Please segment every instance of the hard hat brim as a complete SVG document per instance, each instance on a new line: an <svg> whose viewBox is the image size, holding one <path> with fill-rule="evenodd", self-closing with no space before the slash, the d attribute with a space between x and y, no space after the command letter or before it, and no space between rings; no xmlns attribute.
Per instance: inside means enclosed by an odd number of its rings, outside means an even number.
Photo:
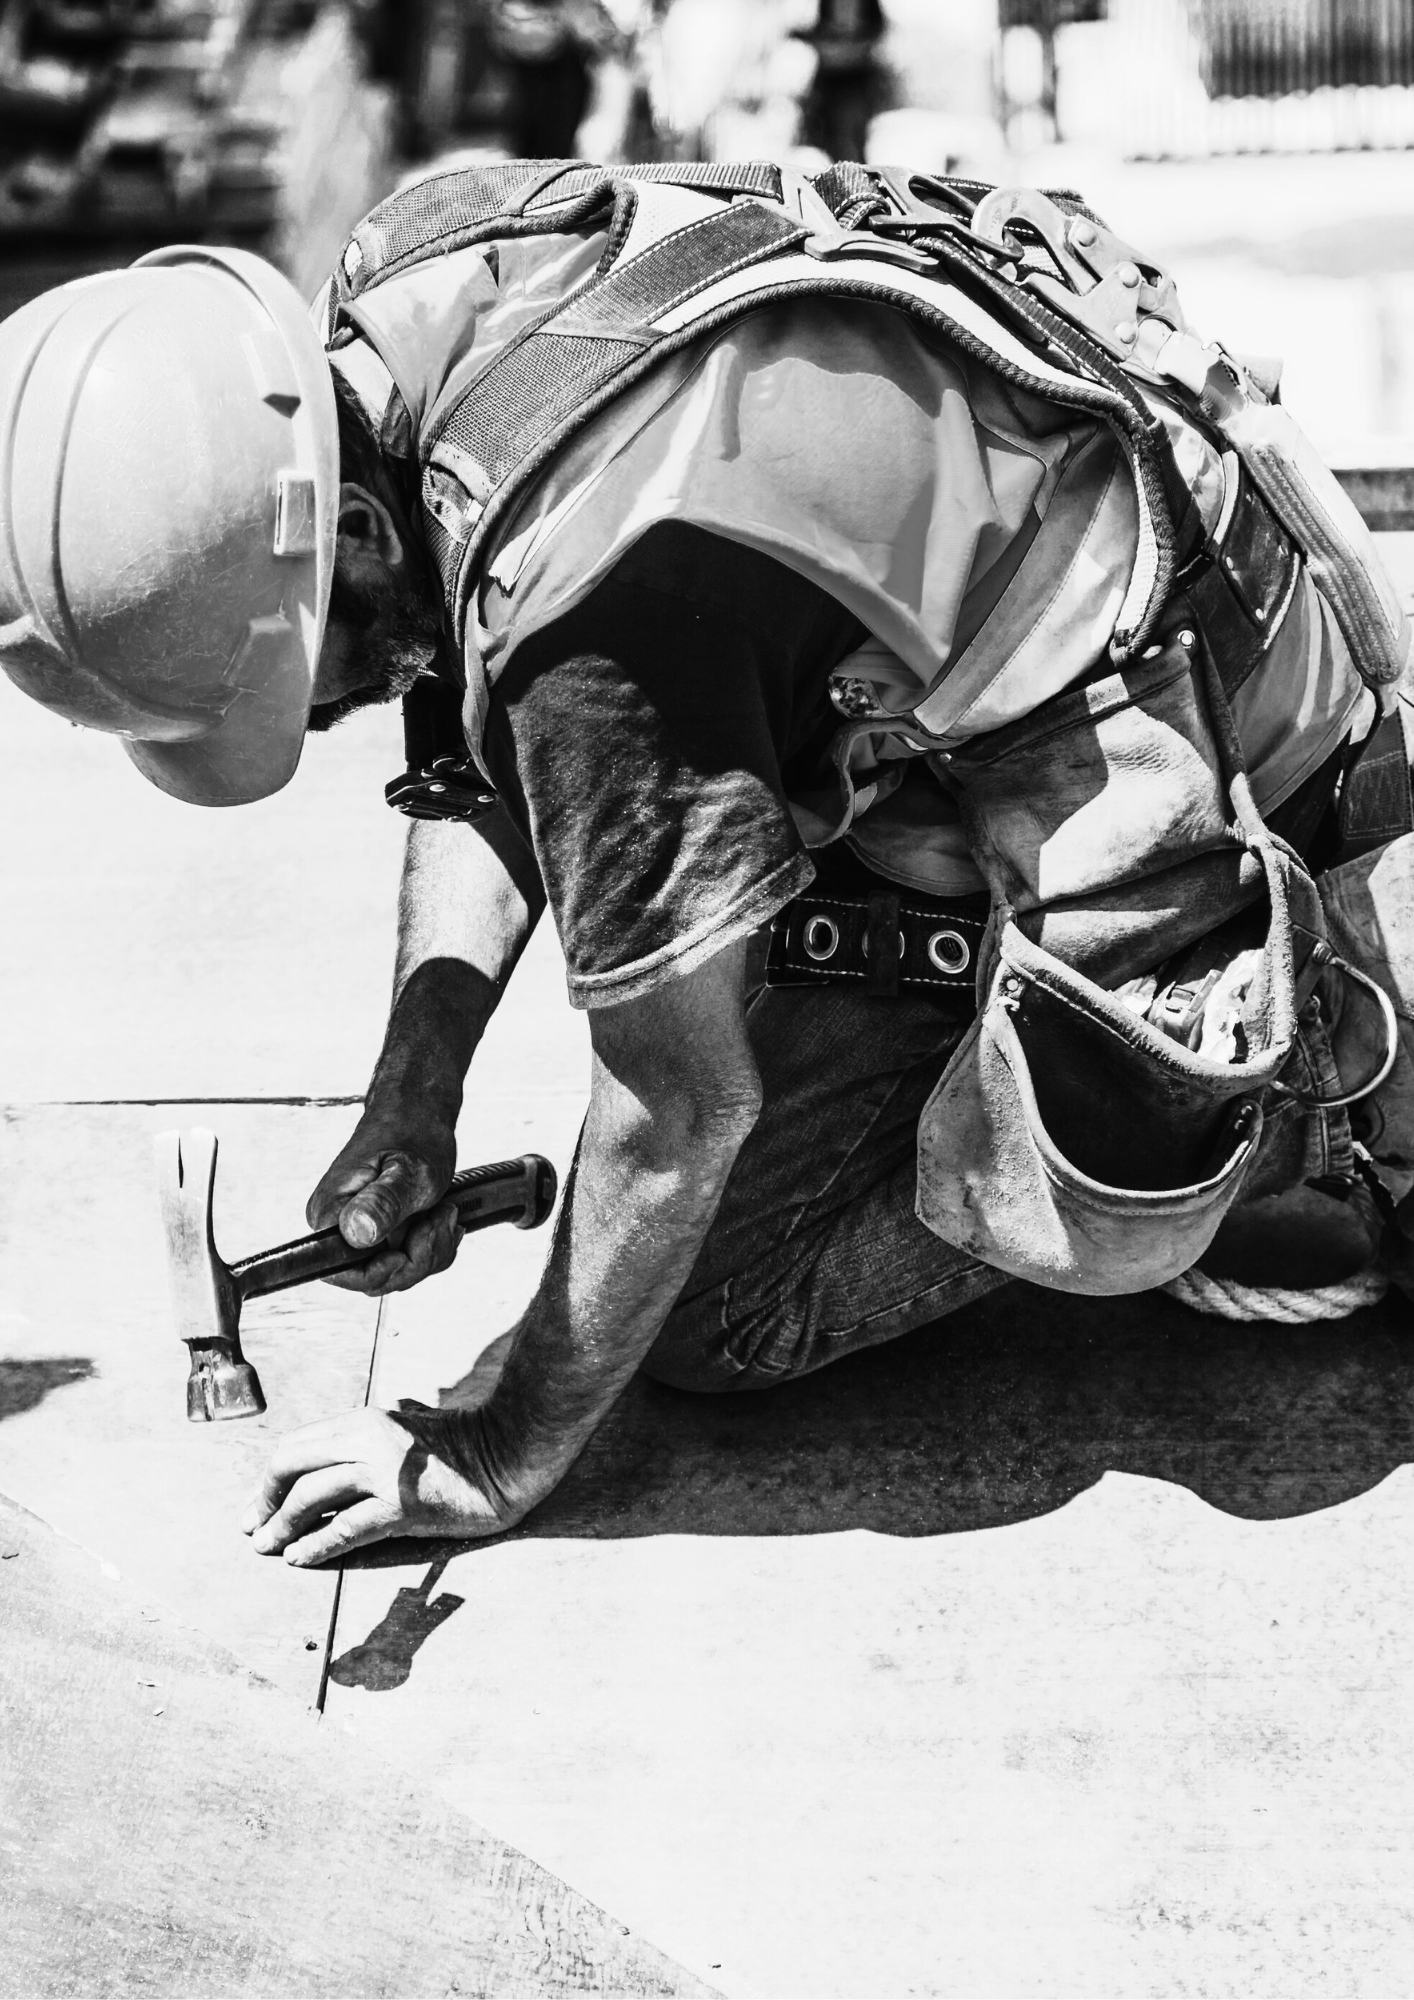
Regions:
<svg viewBox="0 0 1414 2000"><path fill-rule="evenodd" d="M159 788L186 802L211 806L246 804L272 795L291 780L300 761L328 613L337 541L340 465L337 407L328 358L303 301L280 272L251 252L205 246L171 245L138 260L140 265L208 265L237 280L256 298L280 338L300 396L291 424L298 447L298 465L291 468L312 495L312 508L300 545L290 551L293 588L284 614L254 618L228 678L234 695L217 723L197 737L167 742L131 736L124 747L139 770ZM292 565L314 566L306 586Z"/></svg>
<svg viewBox="0 0 1414 2000"><path fill-rule="evenodd" d="M272 795L290 781L297 768L306 731L323 621L314 632L312 620L255 619L231 677L237 692L218 725L201 736L180 741L129 738L124 745L135 766L160 789L188 803L212 806L248 804Z"/></svg>

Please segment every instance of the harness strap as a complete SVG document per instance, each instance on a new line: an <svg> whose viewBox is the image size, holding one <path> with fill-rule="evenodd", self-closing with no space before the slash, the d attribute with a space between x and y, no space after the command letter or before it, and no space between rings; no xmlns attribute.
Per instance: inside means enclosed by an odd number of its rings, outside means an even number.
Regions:
<svg viewBox="0 0 1414 2000"><path fill-rule="evenodd" d="M345 303L415 263L490 239L608 227L608 243L594 277L520 333L456 402L436 414L420 442L422 518L459 641L481 554L554 450L663 356L774 300L819 293L878 297L932 326L1017 386L1107 421L1124 450L1140 497L1140 552L1111 648L1121 664L1147 642L1179 572L1199 545L1203 528L1162 419L1096 339L1026 287L993 271L980 244L968 245L966 218L989 191L979 182L927 181L942 206L927 206L911 192L915 178L842 162L787 198L783 174L770 164L663 163L611 173L583 162L518 162L433 176L379 205L353 234L337 277ZM622 259L638 205L636 185L655 182L731 200ZM834 233L819 226L826 212L842 224Z"/></svg>
<svg viewBox="0 0 1414 2000"><path fill-rule="evenodd" d="M658 332L651 323L713 284L799 243L809 234L809 225L753 200L717 210L659 240L524 330L477 379L473 392L447 411L423 444L424 460L450 469L467 494L459 520L442 509L428 516L429 541L462 626L475 558L492 528L547 457L609 396L624 388L650 359L682 341Z"/></svg>
<svg viewBox="0 0 1414 2000"><path fill-rule="evenodd" d="M949 899L926 896L881 883L869 894L813 889L792 900L772 919L765 977L771 987L849 982L857 991L879 997L922 992L952 995L970 1010L975 1001L978 959L987 925L986 897Z"/></svg>
<svg viewBox="0 0 1414 2000"><path fill-rule="evenodd" d="M1225 694L1231 699L1255 670L1279 630L1301 574L1300 552L1250 479L1235 463L1230 474L1237 480L1237 496L1219 545L1204 549L1180 578L1180 586L1215 660Z"/></svg>
<svg viewBox="0 0 1414 2000"><path fill-rule="evenodd" d="M352 298L433 255L443 255L490 238L574 230L611 206L615 186L603 168L572 161L517 161L490 167L455 170L429 176L378 204L352 233L339 264L338 280L342 296Z"/></svg>
<svg viewBox="0 0 1414 2000"><path fill-rule="evenodd" d="M1343 779L1338 814L1340 836L1339 862L1351 861L1414 830L1414 797L1411 793L1409 754L1403 719L1398 708L1381 719L1355 753Z"/></svg>
<svg viewBox="0 0 1414 2000"><path fill-rule="evenodd" d="M489 238L569 231L585 225L611 207L620 184L603 167L572 160L510 162L488 167L460 168L426 177L378 204L354 230L341 262L341 287L345 297L355 297L430 255L445 254ZM768 161L736 163L700 162L654 162L632 168L633 180L681 187L720 197L755 196L779 203L783 193L781 169Z"/></svg>
<svg viewBox="0 0 1414 2000"><path fill-rule="evenodd" d="M1126 439L1136 480L1141 483L1159 543L1157 597L1165 596L1177 569L1193 556L1205 536L1190 486L1177 465L1165 426L1132 382L1098 342L1028 289L1000 278L967 247L966 239L951 234L919 239L950 272L955 281L1028 341L1058 357L1064 368L1103 387L1112 400L1111 421ZM1145 632L1136 635L1135 643L1142 643Z"/></svg>
<svg viewBox="0 0 1414 2000"><path fill-rule="evenodd" d="M632 166L633 180L659 183L720 195L755 195L774 202L780 202L784 193L781 169L770 161L728 162L655 162Z"/></svg>

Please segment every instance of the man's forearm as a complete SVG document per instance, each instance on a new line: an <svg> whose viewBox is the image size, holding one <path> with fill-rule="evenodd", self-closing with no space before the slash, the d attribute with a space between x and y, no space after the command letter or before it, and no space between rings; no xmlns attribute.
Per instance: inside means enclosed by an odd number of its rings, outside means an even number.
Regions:
<svg viewBox="0 0 1414 2000"><path fill-rule="evenodd" d="M639 1365L679 1295L711 1224L734 1161L756 1115L758 1085L741 1023L741 952L735 947L695 978L697 1013L674 1020L675 1036L644 1041L626 1024L618 1046L598 1019L590 1108L545 1277L517 1330L496 1390L466 1426L464 1442L486 1480L517 1514L537 1502L561 1477Z"/></svg>
<svg viewBox="0 0 1414 2000"><path fill-rule="evenodd" d="M398 943L392 1009L368 1098L435 1103L455 1113L470 1060L545 903L534 859L501 809L474 824L414 821L410 828L400 894Z"/></svg>
<svg viewBox="0 0 1414 2000"><path fill-rule="evenodd" d="M706 1235L746 1128L743 1118L726 1113L680 1131L668 1157L659 1143L647 1154L639 1134L585 1132L544 1279L514 1338L496 1390L474 1420L481 1464L506 1501L520 1508L534 1504L558 1482L634 1373L679 1295Z"/></svg>
<svg viewBox="0 0 1414 2000"><path fill-rule="evenodd" d="M485 1536L514 1526L562 1477L651 1345L689 1275L761 1096L743 1010L744 946L739 940L644 998L590 1013L594 1065L589 1112L544 1281L516 1333L501 1379L483 1408L473 1413L401 1403L395 1412L364 1408L343 1419L305 1427L281 1441L245 1522L259 1549L302 1565L324 1560L393 1532ZM377 1149L378 1178L370 1183L366 1144L325 1178L330 1206L355 1188L359 1224L406 1217L446 1180L405 1151ZM364 1290L394 1289L450 1262L455 1242L434 1242L442 1209L409 1230L407 1248L373 1258ZM435 1142L450 1174L450 1130Z"/></svg>

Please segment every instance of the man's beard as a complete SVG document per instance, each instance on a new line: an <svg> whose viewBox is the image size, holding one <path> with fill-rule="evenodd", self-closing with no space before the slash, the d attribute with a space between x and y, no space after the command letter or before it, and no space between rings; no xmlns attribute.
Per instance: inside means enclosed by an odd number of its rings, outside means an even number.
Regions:
<svg viewBox="0 0 1414 2000"><path fill-rule="evenodd" d="M353 652L362 676L360 685L335 700L312 705L307 726L311 732L325 732L360 709L401 699L433 664L440 641L440 623L436 611L415 588L374 590L342 575L336 565L332 581L329 616L352 637Z"/></svg>

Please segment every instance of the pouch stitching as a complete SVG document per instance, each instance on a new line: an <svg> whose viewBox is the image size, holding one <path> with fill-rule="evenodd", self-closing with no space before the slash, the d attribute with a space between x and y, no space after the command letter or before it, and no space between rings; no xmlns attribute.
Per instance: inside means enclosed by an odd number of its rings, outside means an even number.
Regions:
<svg viewBox="0 0 1414 2000"><path fill-rule="evenodd" d="M1175 1076L1192 1083L1207 1083L1251 1073L1247 1066L1221 1065L1195 1055L1156 1030L1149 1030L1161 1046L1151 1046L1147 1037L1138 1038L1145 1025L1133 1016L1123 1022L1088 1006L1081 998L1050 982L1039 972L1023 972L1013 965L1014 975L1023 978L1066 1007L1082 1020L1109 1029L1117 1040L1137 1055L1141 1055L1170 1070ZM1239 1086L1234 1095L1245 1094L1246 1088L1265 1089L1265 1082ZM1273 1067L1273 1078L1289 1056L1289 1049Z"/></svg>
<svg viewBox="0 0 1414 2000"><path fill-rule="evenodd" d="M1136 1205L1141 1215L1154 1218L1188 1213L1218 1196L1240 1167L1244 1171L1254 1157L1264 1124L1260 1111L1255 1129L1220 1173L1204 1181L1169 1190L1129 1189L1097 1181L1077 1167L1059 1148L1046 1130L1029 1076L1018 1075L1007 1043L994 1035L993 1043L1012 1076L1019 1094L1027 1139L1044 1173L1059 1192L1099 1215L1113 1220L1118 1202L1132 1211ZM1017 1051L1025 1057L1016 1036Z"/></svg>

